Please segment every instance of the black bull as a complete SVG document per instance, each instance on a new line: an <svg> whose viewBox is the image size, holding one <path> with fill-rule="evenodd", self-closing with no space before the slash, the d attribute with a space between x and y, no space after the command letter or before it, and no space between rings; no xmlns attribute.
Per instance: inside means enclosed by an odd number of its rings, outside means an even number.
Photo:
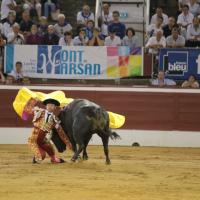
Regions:
<svg viewBox="0 0 200 200"><path fill-rule="evenodd" d="M105 156L106 156L106 164L110 164L109 152L108 148L109 136L112 139L120 138L118 134L112 131L109 127L109 116L105 109L98 105L90 101L83 99L76 99L63 109L58 116L61 121L61 125L68 137L72 145L72 150L73 148L74 154L71 160L75 162L83 150L83 159L87 161L88 157L86 149L89 142L93 134L98 134L101 138L103 143ZM60 153L66 150L66 146L61 140L58 136L58 134L53 134L52 140ZM78 144L78 149L77 147Z"/></svg>

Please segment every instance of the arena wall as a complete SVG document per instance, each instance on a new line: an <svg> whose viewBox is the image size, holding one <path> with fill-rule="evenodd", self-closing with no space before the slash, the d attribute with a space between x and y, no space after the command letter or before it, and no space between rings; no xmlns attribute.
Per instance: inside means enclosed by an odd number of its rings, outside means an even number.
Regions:
<svg viewBox="0 0 200 200"><path fill-rule="evenodd" d="M66 94L67 97L76 98L86 98L99 104L106 108L106 110L115 112L126 116L126 123L119 131L124 140L114 144L125 145L130 145L135 142L137 142L144 146L198 146L197 142L200 137L199 133L200 127L199 119L200 113L200 109L199 105L200 99L200 91L195 89L179 89L139 88L105 87L66 87L62 86L58 87L52 86L28 86L28 88L36 91L51 92L54 90L63 90ZM18 91L21 86L2 86L0 88L0 113L0 143L14 143L11 141L16 141L16 143L24 143L31 130L23 128L31 128L31 122L24 122L17 116L12 107L12 103ZM99 140L94 138L92 144L98 144ZM25 134L23 130L28 130Z"/></svg>

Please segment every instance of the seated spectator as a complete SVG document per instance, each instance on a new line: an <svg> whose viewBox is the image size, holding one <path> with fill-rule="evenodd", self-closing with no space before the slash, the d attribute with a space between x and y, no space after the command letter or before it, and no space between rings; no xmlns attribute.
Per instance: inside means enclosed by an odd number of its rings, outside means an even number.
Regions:
<svg viewBox="0 0 200 200"><path fill-rule="evenodd" d="M48 26L47 18L45 16L41 16L39 20L38 33L40 36L44 36L47 32Z"/></svg>
<svg viewBox="0 0 200 200"><path fill-rule="evenodd" d="M183 36L179 35L179 30L177 28L173 28L172 31L172 35L168 36L166 39L166 46L169 48L180 48L185 47L185 38Z"/></svg>
<svg viewBox="0 0 200 200"><path fill-rule="evenodd" d="M188 79L189 80L184 81L181 86L183 88L199 88L199 84L197 80L196 80L194 75L190 75Z"/></svg>
<svg viewBox="0 0 200 200"><path fill-rule="evenodd" d="M38 20L41 16L41 11L42 7L40 1L41 0L24 0L23 8L24 10L28 10L30 14L31 18L35 16L39 17L38 18Z"/></svg>
<svg viewBox="0 0 200 200"><path fill-rule="evenodd" d="M135 30L132 28L127 28L126 32L126 36L123 38L122 45L125 46L129 46L130 48L134 48L139 46L138 42L138 38L139 37L135 36Z"/></svg>
<svg viewBox="0 0 200 200"><path fill-rule="evenodd" d="M65 15L63 14L59 14L58 17L58 21L54 26L56 34L60 37L63 37L65 32L70 31L72 31L72 26L68 23L67 23L65 19Z"/></svg>
<svg viewBox="0 0 200 200"><path fill-rule="evenodd" d="M160 30L156 32L156 36L152 36L151 39L150 37L146 45L146 48L149 48L149 53L151 53L157 55L159 52L160 48L162 48L166 47L166 40L164 36L163 37L163 32L164 31Z"/></svg>
<svg viewBox="0 0 200 200"><path fill-rule="evenodd" d="M167 86L175 86L176 84L177 83L173 80L166 78L165 77L165 72L163 71L159 71L157 77L157 79L151 81L151 85L154 86L164 87Z"/></svg>
<svg viewBox="0 0 200 200"><path fill-rule="evenodd" d="M93 20L88 20L85 28L86 32L86 34L89 39L92 38L93 34L94 22Z"/></svg>
<svg viewBox="0 0 200 200"><path fill-rule="evenodd" d="M168 24L163 27L163 34L166 38L171 35L172 31L173 28L176 27L178 28L178 24L177 26L176 21L174 17L169 17Z"/></svg>
<svg viewBox="0 0 200 200"><path fill-rule="evenodd" d="M14 12L15 13L16 8L17 10L17 5L15 0L2 0L1 5L1 13L0 11L1 15L1 21L2 23L6 22L8 16L10 12Z"/></svg>
<svg viewBox="0 0 200 200"><path fill-rule="evenodd" d="M20 32L20 27L18 23L14 23L16 24L13 24L12 28L12 32L9 33L7 37L7 42L10 44L24 44L25 42L24 37Z"/></svg>
<svg viewBox="0 0 200 200"><path fill-rule="evenodd" d="M88 40L89 40L87 36L86 37L86 33L85 29L80 29L79 31L79 35L75 37L73 42L74 46L87 46L88 44Z"/></svg>
<svg viewBox="0 0 200 200"><path fill-rule="evenodd" d="M160 7L159 6L156 10L156 13L152 16L150 24L156 24L157 20L158 17L163 18L162 25L163 26L167 25L168 23L168 16L167 15L163 13L163 9Z"/></svg>
<svg viewBox="0 0 200 200"><path fill-rule="evenodd" d="M119 12L120 11L113 11L113 19L112 24L111 22L108 26L108 30L109 34L112 30L115 30L116 32L116 36L119 36L121 40L122 39L123 39L125 35L126 29L124 24L119 21L119 15L120 17Z"/></svg>
<svg viewBox="0 0 200 200"><path fill-rule="evenodd" d="M187 39L186 46L189 47L196 47L200 46L200 25L198 17L194 17L193 22L192 24L188 26L187 33Z"/></svg>
<svg viewBox="0 0 200 200"><path fill-rule="evenodd" d="M26 44L33 45L38 45L42 44L42 39L43 39L42 37L38 35L38 30L37 25L32 25L31 30L31 34L27 36L26 40Z"/></svg>
<svg viewBox="0 0 200 200"><path fill-rule="evenodd" d="M194 18L193 14L189 12L189 7L188 5L184 5L182 8L182 12L178 17L177 23L181 28L181 33L186 39L186 32L187 28L191 23L192 25L193 18Z"/></svg>
<svg viewBox="0 0 200 200"><path fill-rule="evenodd" d="M47 33L44 35L43 40L43 44L48 45L58 45L59 40L59 36L58 38L57 34L55 34L55 29L53 25L49 25L48 28Z"/></svg>
<svg viewBox="0 0 200 200"><path fill-rule="evenodd" d="M3 73L3 61L4 49L4 45L6 45L6 41L0 32L0 82L3 83L5 82L5 77Z"/></svg>
<svg viewBox="0 0 200 200"><path fill-rule="evenodd" d="M180 13L182 10L182 8L184 5L188 5L190 0L178 0L179 8Z"/></svg>
<svg viewBox="0 0 200 200"><path fill-rule="evenodd" d="M20 23L20 31L23 33L24 37L25 37L30 34L30 31L33 24L32 20L31 22L29 11L27 11L25 10L22 14L22 21Z"/></svg>
<svg viewBox="0 0 200 200"><path fill-rule="evenodd" d="M80 25L86 25L88 20L94 20L92 21L96 20L94 18L94 14L90 11L90 7L88 5L84 5L82 9L82 11L78 12L77 15L77 24Z"/></svg>
<svg viewBox="0 0 200 200"><path fill-rule="evenodd" d="M11 32L12 32L12 27L15 22L16 22L16 18L15 13L11 12L12 13L9 13L7 20L3 25L2 29L2 33L5 37L6 36Z"/></svg>
<svg viewBox="0 0 200 200"><path fill-rule="evenodd" d="M104 45L107 46L120 46L121 45L121 41L120 37L116 35L116 31L117 32L114 28L114 30L110 31L109 36L108 35L105 39L105 41Z"/></svg>
<svg viewBox="0 0 200 200"><path fill-rule="evenodd" d="M188 7L189 5L189 12L193 14L195 16L199 15L200 11L200 7L198 3L197 4L197 0L189 0Z"/></svg>
<svg viewBox="0 0 200 200"><path fill-rule="evenodd" d="M21 83L22 83L24 77L23 74L22 67L22 63L18 61L17 63L16 61L15 68L11 71L12 72L8 74L8 79L7 83L11 83L11 81L12 79L12 82Z"/></svg>
<svg viewBox="0 0 200 200"><path fill-rule="evenodd" d="M163 18L161 17L157 17L156 23L154 24L150 24L147 29L147 35L150 37L155 36L155 33L160 30L162 30L162 28Z"/></svg>
<svg viewBox="0 0 200 200"><path fill-rule="evenodd" d="M100 32L99 28L94 28L93 31L92 38L89 39L88 45L91 46L103 46L104 44L104 36L100 34Z"/></svg>
<svg viewBox="0 0 200 200"><path fill-rule="evenodd" d="M66 31L68 32L65 32L63 37L61 37L59 41L59 45L64 46L73 46L73 36L71 31Z"/></svg>
<svg viewBox="0 0 200 200"><path fill-rule="evenodd" d="M101 27L101 33L102 33L104 37L108 36L108 24L110 24L112 22L113 18L112 12L110 10L110 5L108 3L104 3L103 5L103 9L102 14L99 18L99 27Z"/></svg>

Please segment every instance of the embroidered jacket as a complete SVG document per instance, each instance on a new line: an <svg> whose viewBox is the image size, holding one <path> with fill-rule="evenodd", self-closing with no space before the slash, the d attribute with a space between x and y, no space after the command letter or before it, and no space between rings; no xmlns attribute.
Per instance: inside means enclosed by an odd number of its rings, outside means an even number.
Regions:
<svg viewBox="0 0 200 200"><path fill-rule="evenodd" d="M46 122L45 115L46 110L41 108L35 107L34 110L34 114L33 121L32 121L35 128L37 128L45 132L47 136L51 135L52 129L55 128L56 128L58 134L62 141L67 145L68 145L70 144L69 140L64 131L60 125L60 121L52 112L47 121ZM47 139L51 139L51 136L50 138Z"/></svg>

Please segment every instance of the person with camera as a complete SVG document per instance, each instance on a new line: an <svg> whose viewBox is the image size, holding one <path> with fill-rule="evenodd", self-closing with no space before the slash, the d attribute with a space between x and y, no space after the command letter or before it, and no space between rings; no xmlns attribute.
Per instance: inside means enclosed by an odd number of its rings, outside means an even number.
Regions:
<svg viewBox="0 0 200 200"><path fill-rule="evenodd" d="M11 44L24 44L25 42L24 37L20 32L20 27L18 23L14 23L12 27L12 32L8 34L7 39L8 43Z"/></svg>

